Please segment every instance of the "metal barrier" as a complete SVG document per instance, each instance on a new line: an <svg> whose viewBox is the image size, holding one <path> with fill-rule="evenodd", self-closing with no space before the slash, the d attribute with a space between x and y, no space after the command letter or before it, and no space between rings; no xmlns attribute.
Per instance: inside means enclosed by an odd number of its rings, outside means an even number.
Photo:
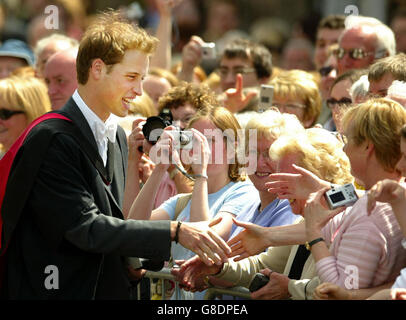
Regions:
<svg viewBox="0 0 406 320"><path fill-rule="evenodd" d="M239 286L239 287L224 288L216 287L212 287L208 288L204 297L204 300L214 300L217 295L227 295L235 297L233 298L239 297L245 299L251 299L249 290L247 288ZM163 268L163 269L157 272L147 271L145 277L150 279L151 282L153 278L154 279L161 279L161 285L162 299L166 300L165 292L166 292L165 280L170 280L175 282L175 301L179 299L178 295L178 291L176 289L178 287L178 283L175 278L171 273L171 269L167 268ZM140 285L138 285L138 297L140 297Z"/></svg>

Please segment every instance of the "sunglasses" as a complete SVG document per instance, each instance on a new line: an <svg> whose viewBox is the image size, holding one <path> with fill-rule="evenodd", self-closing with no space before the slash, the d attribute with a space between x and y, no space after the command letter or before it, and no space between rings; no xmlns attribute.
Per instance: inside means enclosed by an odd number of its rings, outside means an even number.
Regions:
<svg viewBox="0 0 406 320"><path fill-rule="evenodd" d="M11 118L13 116L17 114L22 114L26 112L22 111L12 110L1 108L0 111L0 119L3 120L7 120Z"/></svg>
<svg viewBox="0 0 406 320"><path fill-rule="evenodd" d="M349 98L343 97L342 99L338 100L331 98L326 100L327 105L330 109L336 106L336 105L341 106L346 106L352 103L352 100Z"/></svg>
<svg viewBox="0 0 406 320"><path fill-rule="evenodd" d="M367 52L363 49L359 48L349 49L351 50L346 50L342 48L339 48L333 51L334 54L338 59L342 59L348 51L348 53L350 58L354 60L359 60L364 58L375 53L371 52Z"/></svg>

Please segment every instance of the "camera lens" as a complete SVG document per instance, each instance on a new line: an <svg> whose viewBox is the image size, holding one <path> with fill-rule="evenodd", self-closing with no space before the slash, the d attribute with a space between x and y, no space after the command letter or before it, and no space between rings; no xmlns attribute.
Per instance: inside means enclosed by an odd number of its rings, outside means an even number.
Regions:
<svg viewBox="0 0 406 320"><path fill-rule="evenodd" d="M143 133L148 142L154 145L158 140L167 124L162 118L155 116L147 118L146 122L143 127L142 130Z"/></svg>
<svg viewBox="0 0 406 320"><path fill-rule="evenodd" d="M180 141L180 145L183 146L184 146L190 143L191 141L190 136L185 133L186 132L180 131L179 139Z"/></svg>

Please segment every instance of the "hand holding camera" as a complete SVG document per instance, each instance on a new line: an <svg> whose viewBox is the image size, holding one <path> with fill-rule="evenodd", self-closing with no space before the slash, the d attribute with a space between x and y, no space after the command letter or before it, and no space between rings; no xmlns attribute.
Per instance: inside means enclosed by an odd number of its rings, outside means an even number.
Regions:
<svg viewBox="0 0 406 320"><path fill-rule="evenodd" d="M321 203L327 191L330 191L330 187L326 187L328 188L323 188L316 192L311 194L308 199L305 206L304 210L304 214L306 229L307 239L308 237L309 241L317 238L321 236L321 230L328 222L331 219L336 215L344 210L345 207L341 206L333 210L329 210L324 207Z"/></svg>
<svg viewBox="0 0 406 320"><path fill-rule="evenodd" d="M183 163L191 165L192 170L194 174L198 175L202 175L207 176L207 167L210 160L211 150L208 142L206 137L202 133L192 128L189 132L191 132L193 136L193 149L190 149L189 152L182 152L182 159Z"/></svg>
<svg viewBox="0 0 406 320"><path fill-rule="evenodd" d="M129 161L131 161L140 162L143 154L143 150L144 136L142 132L142 125L145 121L146 119L142 117L135 119L132 124L132 131L128 138L129 150Z"/></svg>

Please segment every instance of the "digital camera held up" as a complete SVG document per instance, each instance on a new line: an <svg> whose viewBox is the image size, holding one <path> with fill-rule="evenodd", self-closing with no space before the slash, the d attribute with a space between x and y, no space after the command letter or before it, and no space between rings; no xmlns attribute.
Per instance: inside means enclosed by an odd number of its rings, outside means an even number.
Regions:
<svg viewBox="0 0 406 320"><path fill-rule="evenodd" d="M354 204L358 199L358 197L353 184L349 183L341 186L334 186L329 190L325 194L325 198L330 209L332 210L342 206L350 206Z"/></svg>
<svg viewBox="0 0 406 320"><path fill-rule="evenodd" d="M172 125L173 119L172 115L169 109L165 109L157 116L148 117L142 129L142 131L145 137L150 144L155 145L162 134L165 128ZM190 131L182 131L179 127L178 130L170 132L175 136L175 146L188 150L192 149L193 133Z"/></svg>

